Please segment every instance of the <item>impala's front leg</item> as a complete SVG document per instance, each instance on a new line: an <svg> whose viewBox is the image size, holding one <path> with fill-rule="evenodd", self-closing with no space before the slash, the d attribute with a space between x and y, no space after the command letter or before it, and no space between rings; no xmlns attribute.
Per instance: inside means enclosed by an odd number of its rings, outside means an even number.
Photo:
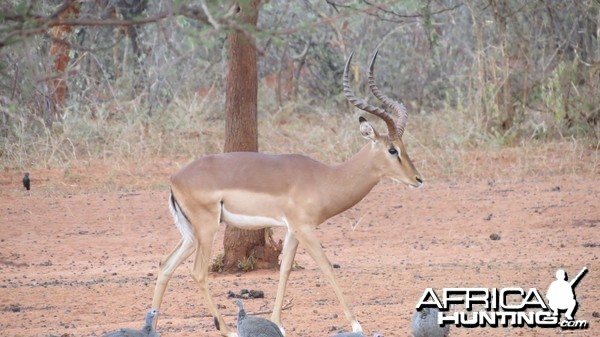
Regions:
<svg viewBox="0 0 600 337"><path fill-rule="evenodd" d="M347 319L351 322L353 332L362 332L362 328L359 322L355 318L346 302L343 294L335 279L333 268L330 262L322 249L321 245L316 236L313 228L309 226L306 226L299 229L295 234L298 240L312 257L331 284Z"/></svg>
<svg viewBox="0 0 600 337"><path fill-rule="evenodd" d="M282 254L282 258L280 266L280 274L275 303L271 320L281 328L282 327L281 320L281 314L286 286L292 267L298 245L298 241L291 232L289 229L285 238Z"/></svg>

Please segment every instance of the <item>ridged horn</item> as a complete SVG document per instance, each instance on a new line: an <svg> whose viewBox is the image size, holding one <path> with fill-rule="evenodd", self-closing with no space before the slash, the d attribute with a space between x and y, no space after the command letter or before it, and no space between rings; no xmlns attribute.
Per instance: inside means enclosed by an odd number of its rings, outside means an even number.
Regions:
<svg viewBox="0 0 600 337"><path fill-rule="evenodd" d="M374 75L374 64L378 54L378 50L377 49L372 58L369 66L369 70L368 83L370 88L372 92L381 102L385 104L387 108L393 112L398 115L395 126L397 133L397 137L401 138L403 134L407 121L408 116L406 108L402 102L398 102L390 98L381 92L377 86L375 82Z"/></svg>
<svg viewBox="0 0 600 337"><path fill-rule="evenodd" d="M365 111L370 113L382 119L386 123L388 130L388 136L392 138L396 137L398 131L395 123L392 117L384 110L380 108L374 106L367 103L363 100L356 97L354 93L351 89L349 84L348 71L351 60L353 56L353 51L348 58L345 65L343 76L343 87L344 93L349 102L358 108Z"/></svg>

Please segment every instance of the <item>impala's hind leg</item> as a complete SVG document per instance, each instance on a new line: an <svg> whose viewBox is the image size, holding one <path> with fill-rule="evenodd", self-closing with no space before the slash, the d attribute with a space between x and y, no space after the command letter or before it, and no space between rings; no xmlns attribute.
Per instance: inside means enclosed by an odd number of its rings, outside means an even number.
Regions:
<svg viewBox="0 0 600 337"><path fill-rule="evenodd" d="M165 260L161 262L159 271L155 287L152 305L153 309L159 310L162 300L165 291L169 281L177 267L195 251L196 247L196 242L183 237L173 251L167 256ZM153 324L156 328L158 314L154 320Z"/></svg>
<svg viewBox="0 0 600 337"><path fill-rule="evenodd" d="M292 267L298 245L298 240L294 237L292 233L288 231L286 235L282 253L280 268L280 274L275 303L272 315L271 320L281 328L282 326L281 319L281 315L287 283Z"/></svg>
<svg viewBox="0 0 600 337"><path fill-rule="evenodd" d="M202 237L200 238L193 267L191 272L192 276L198 284L200 291L203 295L210 313L213 317L215 326L220 332L222 336L233 337L237 337L237 334L230 332L229 329L224 320L218 311L208 288L207 280L208 276L212 245L214 236L218 228L217 226L213 227L212 226L204 231Z"/></svg>

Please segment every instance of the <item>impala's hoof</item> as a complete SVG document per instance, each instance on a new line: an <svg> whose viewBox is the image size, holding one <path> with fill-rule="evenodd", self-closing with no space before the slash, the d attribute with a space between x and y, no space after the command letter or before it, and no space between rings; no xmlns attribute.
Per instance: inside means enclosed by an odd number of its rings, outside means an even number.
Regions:
<svg viewBox="0 0 600 337"><path fill-rule="evenodd" d="M357 321L353 321L352 324L352 331L357 333L362 332L363 332L363 330L359 322Z"/></svg>

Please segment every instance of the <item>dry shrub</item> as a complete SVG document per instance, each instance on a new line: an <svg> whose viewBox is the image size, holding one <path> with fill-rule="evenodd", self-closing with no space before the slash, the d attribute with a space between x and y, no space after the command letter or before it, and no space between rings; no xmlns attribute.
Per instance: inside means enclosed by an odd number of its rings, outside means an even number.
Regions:
<svg viewBox="0 0 600 337"><path fill-rule="evenodd" d="M148 170L147 163L152 163L158 158L169 158L178 168L201 155L222 152L224 133L224 120L219 102L209 102L191 96L187 99L175 99L162 111L147 115L138 100L119 103L118 109L106 103L92 107L80 107L80 111L70 111L63 123L54 123L52 130L30 123L23 123L10 141L1 143L1 165L4 170L19 170L41 168L63 168L98 165L107 167L107 172L125 172L132 175L137 170ZM482 127L467 114L449 109L441 112L417 114L411 111L404 141L413 160L426 179L475 179L498 178L523 179L538 175L551 175L561 173L586 174L598 172L598 137L578 139L574 137L555 140L518 136L508 140L508 135L494 135L482 132ZM301 153L327 163L336 163L347 159L367 142L358 131L358 116L363 115L369 119L378 131L385 132L385 124L376 118L344 104L328 107L319 107L305 103L288 102L280 108L261 106L259 116L259 150L268 153ZM106 178L104 189L125 189ZM80 175L64 174L70 182Z"/></svg>

